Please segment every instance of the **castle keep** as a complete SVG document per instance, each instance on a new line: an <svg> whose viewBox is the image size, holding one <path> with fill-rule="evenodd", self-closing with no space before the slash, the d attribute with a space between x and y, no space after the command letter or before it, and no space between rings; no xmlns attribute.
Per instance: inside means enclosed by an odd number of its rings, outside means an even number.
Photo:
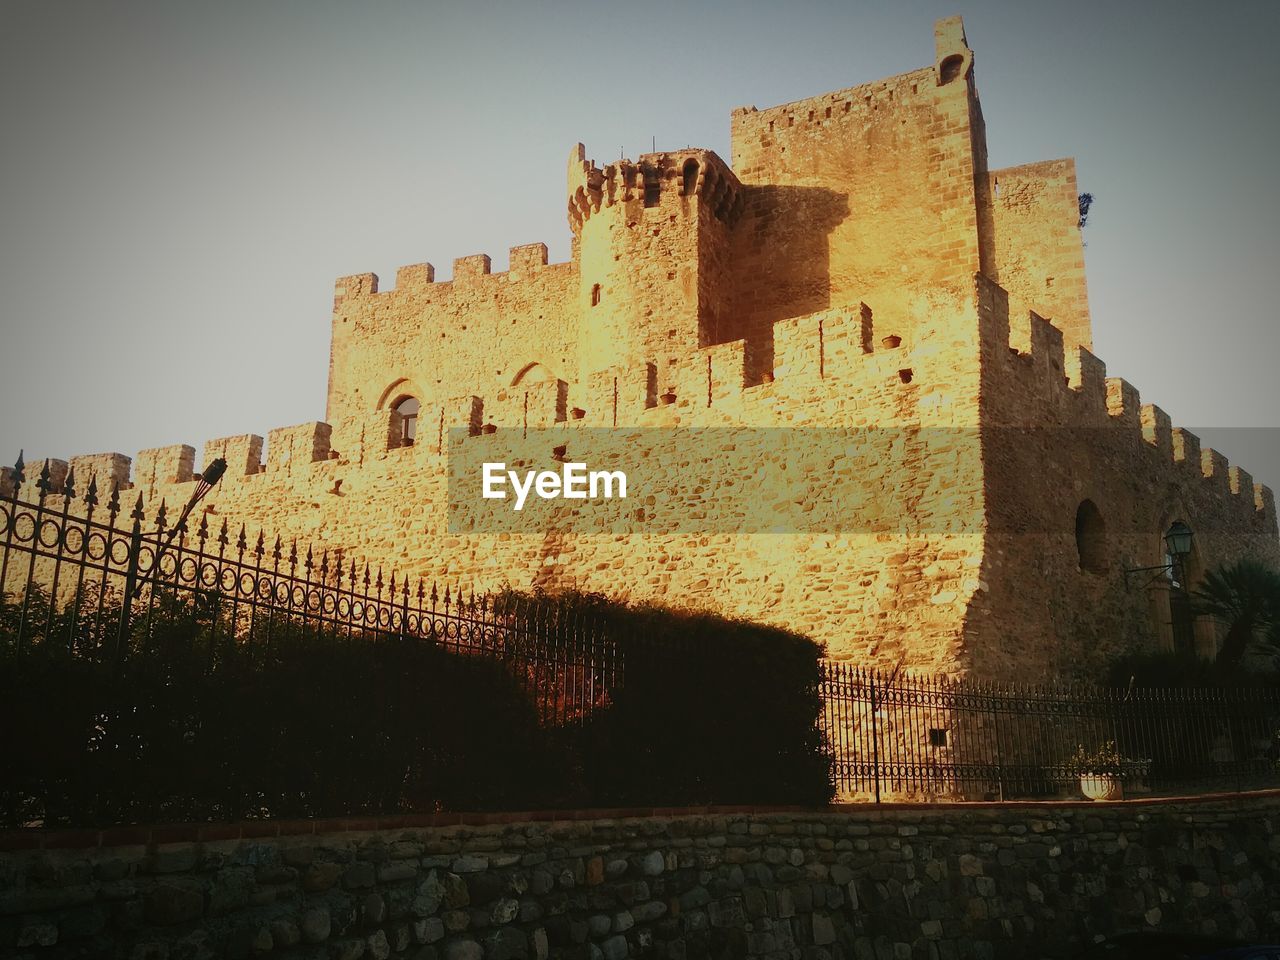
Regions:
<svg viewBox="0 0 1280 960"><path fill-rule="evenodd" d="M202 462L225 455L231 469L207 503L212 514L467 589L572 587L707 609L786 625L826 641L831 656L920 669L1037 680L1092 669L1125 650L1186 646L1211 655L1217 627L1184 619L1172 579L1124 572L1164 563L1164 531L1181 520L1196 532L1182 581L1244 555L1280 564L1274 494L1171 422L1093 355L1074 165L1069 159L992 170L970 49L958 17L936 24L934 63L907 74L767 109L733 111L731 161L699 148L655 153L600 166L575 145L566 169L571 260L550 265L543 243L512 248L508 271L495 273L484 254L456 259L451 281L437 282L430 263L402 267L389 291L370 273L341 277L335 287L326 421L276 429L262 436L235 436L206 443ZM635 501L629 531L557 521L478 533L450 522L449 458L551 460L550 436L575 459L586 444L601 467L611 441L619 460L648 443L649 481L669 496ZM744 462L815 479L887 522L819 525L790 533L701 528L670 512L691 472L741 491ZM147 501L186 502L194 479L195 449L182 445L140 452L71 458L76 474L136 486ZM862 430L858 457L800 457L764 429L744 430L731 455L709 443L700 464L662 454L684 428ZM786 489L753 490L760 511L783 509Z"/></svg>

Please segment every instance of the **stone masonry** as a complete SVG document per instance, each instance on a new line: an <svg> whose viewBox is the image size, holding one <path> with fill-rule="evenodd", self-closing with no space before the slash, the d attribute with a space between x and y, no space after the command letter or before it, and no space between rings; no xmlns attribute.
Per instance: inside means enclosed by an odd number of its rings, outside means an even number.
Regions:
<svg viewBox="0 0 1280 960"><path fill-rule="evenodd" d="M695 960L712 957L787 960L1033 960L1076 956L1089 942L1124 931L1186 932L1257 938L1280 936L1280 797L1273 793L1202 802L879 808L858 807L829 812L755 813L724 812L551 822L536 819L491 825L373 828L374 824L315 823L245 826L191 828L192 842L172 842L176 828L108 831L102 841L133 845L91 847L97 835L72 834L73 847L0 853L0 957L45 960L86 957L140 960L207 960L267 956L313 960L404 957L416 960Z"/></svg>
<svg viewBox="0 0 1280 960"><path fill-rule="evenodd" d="M494 272L488 255L461 257L444 283L429 263L400 268L392 290L371 273L343 277L335 284L327 420L209 442L202 461L225 455L231 468L207 504L208 519L308 542L414 576L480 589L571 587L722 612L792 627L826 642L831 656L888 666L1029 680L1093 672L1119 653L1174 646L1169 581L1158 577L1132 584L1124 570L1163 563L1163 532L1180 519L1198 534L1185 579L1245 555L1280 565L1274 494L1180 428L1094 357L1072 160L991 170L971 51L959 18L936 24L933 64L899 76L771 108L732 112L732 164L700 148L657 153L597 166L579 144L570 151L566 183L572 259L549 265L543 243L512 248L508 271ZM786 455L763 428L878 430L857 457L793 469L798 489L821 482L894 517L898 526L839 527L775 533L689 526L726 486L754 483L709 447L694 458L663 460L663 441L619 432L615 447L591 447L608 465L657 463L655 483L688 505L665 515L640 495L624 531L548 521L497 534L458 529L449 505L450 436L501 461L535 429L551 432L538 458L575 457L586 430L639 429L658 439L690 426L741 429L743 449L784 470ZM139 453L70 458L76 475L135 486L150 506L185 502L195 481L195 448L182 444ZM761 509L792 506L794 488L777 482L756 497ZM1218 627L1194 623L1197 652L1213 655ZM690 468L714 475L711 487L681 488ZM404 437L410 399L418 404L411 446Z"/></svg>

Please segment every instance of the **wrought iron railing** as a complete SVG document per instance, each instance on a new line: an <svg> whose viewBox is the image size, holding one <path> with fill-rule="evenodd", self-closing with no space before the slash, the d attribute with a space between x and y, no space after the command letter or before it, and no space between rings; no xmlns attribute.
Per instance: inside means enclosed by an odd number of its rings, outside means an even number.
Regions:
<svg viewBox="0 0 1280 960"><path fill-rule="evenodd" d="M1276 736L1280 733L1280 691L1276 687L1210 688L1169 688L1024 687L1006 684L963 682L879 672L828 660L822 667L823 726L833 753L833 774L838 794L875 799L1007 800L1079 794L1080 779L1094 754L1111 753L1115 774L1130 797L1147 793L1212 792L1280 785Z"/></svg>
<svg viewBox="0 0 1280 960"><path fill-rule="evenodd" d="M533 696L543 724L578 723L606 701L623 677L622 653L614 641L576 610L527 601L519 595L475 595L359 562L339 550L322 550L230 526L226 519L202 513L190 529L169 527L164 501L149 518L141 493L134 495L131 509L116 486L104 494L91 477L80 492L73 473L54 489L47 462L35 484L35 498L20 500L23 479L21 459L10 494L0 497L0 619L13 653L23 655L34 642L63 644L74 653L116 663L146 653L157 611L171 617L175 605L200 621L211 661L221 645L232 643L268 652L280 631L326 633L354 640L401 638L431 642L454 654L502 658Z"/></svg>
<svg viewBox="0 0 1280 960"><path fill-rule="evenodd" d="M269 651L280 631L325 633L357 640L402 638L434 643L453 654L501 658L534 699L543 725L581 724L625 683L624 646L576 607L526 601L517 595L470 595L356 561L338 549L320 550L234 527L209 512L173 530L163 501L149 519L140 493L128 508L116 486L104 493L92 477L81 490L73 473L55 487L46 462L30 499L24 499L21 461L9 491L0 497L0 634L19 657L34 644L65 644L69 652L111 663L146 655L156 613L178 606L200 621L212 663L221 644ZM821 670L822 726L832 757L832 774L837 794L875 799L1013 799L1074 793L1081 771L1073 755L1114 743L1128 792L1210 791L1278 784L1276 735L1280 727L1280 690L1269 688L1146 689L1029 688L884 673L826 660ZM679 670L679 652L663 658Z"/></svg>

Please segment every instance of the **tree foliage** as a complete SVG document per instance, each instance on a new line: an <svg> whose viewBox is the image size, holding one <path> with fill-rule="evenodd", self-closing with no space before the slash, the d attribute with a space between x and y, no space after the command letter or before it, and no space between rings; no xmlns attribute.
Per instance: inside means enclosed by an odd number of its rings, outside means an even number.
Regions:
<svg viewBox="0 0 1280 960"><path fill-rule="evenodd" d="M1280 651L1280 573L1260 562L1248 558L1210 570L1192 594L1192 610L1196 615L1211 617L1226 626L1226 632L1218 654L1218 662L1228 667L1238 667L1250 653L1274 658Z"/></svg>

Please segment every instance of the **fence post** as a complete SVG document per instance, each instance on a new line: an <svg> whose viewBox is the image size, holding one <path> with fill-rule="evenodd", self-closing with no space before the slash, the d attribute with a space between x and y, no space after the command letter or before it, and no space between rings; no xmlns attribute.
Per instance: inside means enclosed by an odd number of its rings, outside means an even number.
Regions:
<svg viewBox="0 0 1280 960"><path fill-rule="evenodd" d="M126 569L126 579L116 641L115 660L117 667L121 664L127 652L128 638L131 622L133 596L137 585L142 539L142 502L140 494L138 502L133 513L133 526L130 538L130 546Z"/></svg>
<svg viewBox="0 0 1280 960"><path fill-rule="evenodd" d="M998 801L1003 802L1005 798L1004 788L1002 754L1000 743L1000 734L998 700L994 694L990 697L990 704L993 726L998 794Z"/></svg>
<svg viewBox="0 0 1280 960"><path fill-rule="evenodd" d="M1227 691L1221 689L1214 692L1220 698L1222 711L1225 718L1230 741L1231 761L1236 791L1238 794L1242 789L1242 767L1245 762L1245 758L1241 756L1241 752L1237 737L1237 719L1243 717L1244 711L1233 709L1232 700Z"/></svg>
<svg viewBox="0 0 1280 960"><path fill-rule="evenodd" d="M877 805L881 802L880 783L880 765L878 743L877 703L875 679L876 674L873 670L869 675L869 682L873 760L873 770L874 800Z"/></svg>

